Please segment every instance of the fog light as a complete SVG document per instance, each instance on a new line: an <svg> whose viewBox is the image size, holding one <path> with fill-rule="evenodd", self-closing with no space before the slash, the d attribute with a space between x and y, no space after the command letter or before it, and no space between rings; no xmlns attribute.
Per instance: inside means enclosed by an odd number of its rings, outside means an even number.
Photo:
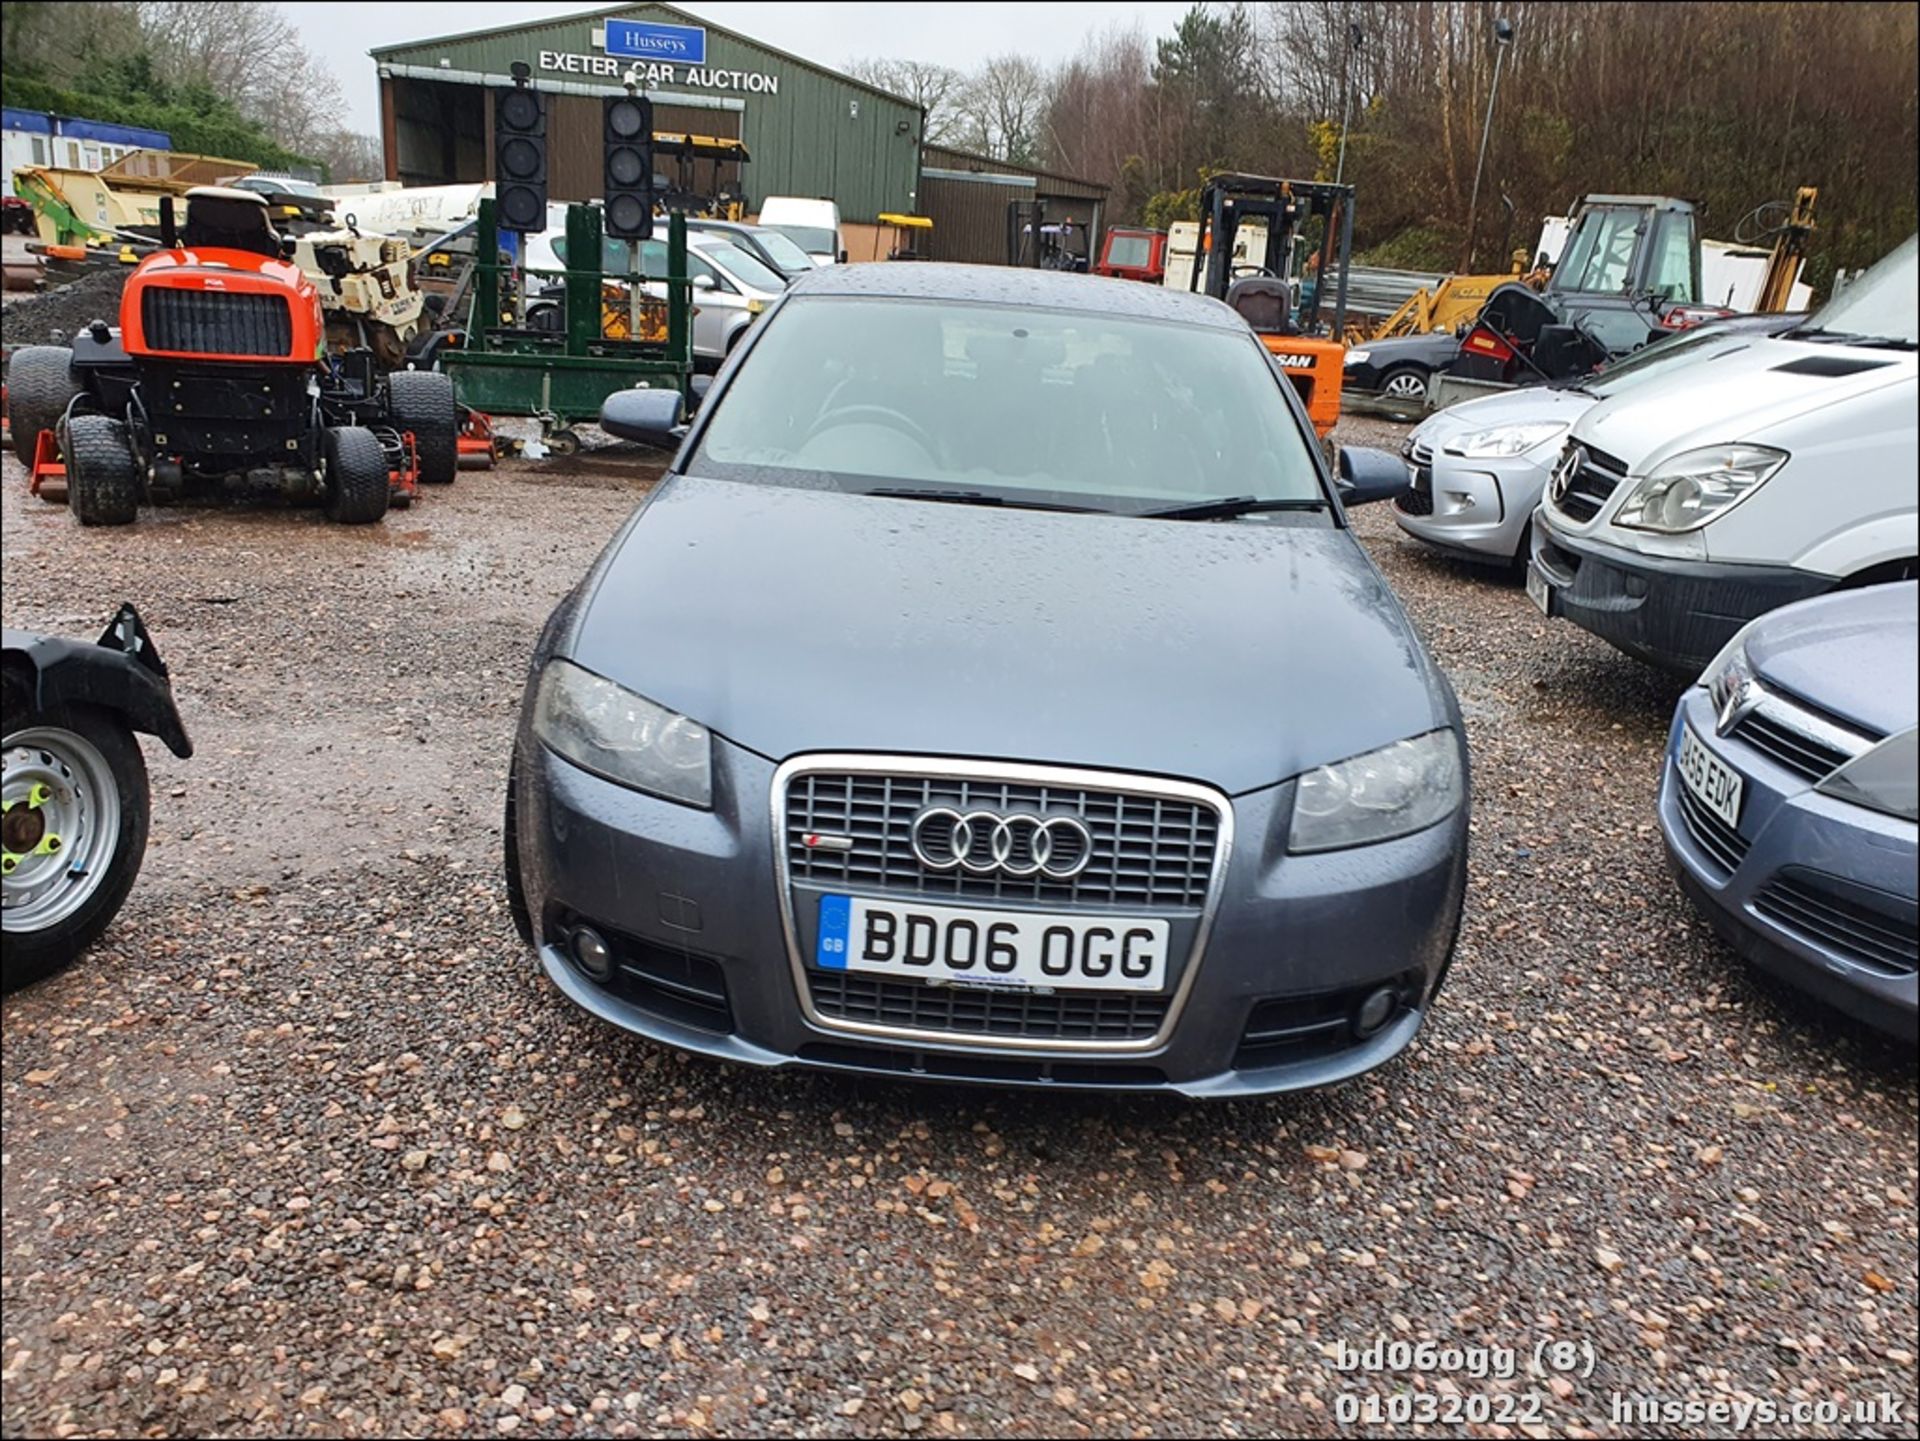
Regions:
<svg viewBox="0 0 1920 1441"><path fill-rule="evenodd" d="M591 928L583 926L574 931L571 941L571 953L577 965L592 980L603 983L610 979L613 971L613 960L610 948L604 939Z"/></svg>
<svg viewBox="0 0 1920 1441"><path fill-rule="evenodd" d="M1364 1038L1376 1032L1388 1022L1397 1007L1398 993L1394 987L1381 987L1369 994L1364 1000L1355 1014L1354 1029L1357 1035Z"/></svg>

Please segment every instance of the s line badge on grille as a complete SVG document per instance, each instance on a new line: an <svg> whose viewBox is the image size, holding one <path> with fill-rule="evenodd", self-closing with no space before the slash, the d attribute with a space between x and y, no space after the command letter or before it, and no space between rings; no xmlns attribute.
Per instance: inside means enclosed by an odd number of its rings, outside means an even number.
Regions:
<svg viewBox="0 0 1920 1441"><path fill-rule="evenodd" d="M847 852L853 850L854 842L852 837L811 832L802 834L801 841L806 848L837 852Z"/></svg>

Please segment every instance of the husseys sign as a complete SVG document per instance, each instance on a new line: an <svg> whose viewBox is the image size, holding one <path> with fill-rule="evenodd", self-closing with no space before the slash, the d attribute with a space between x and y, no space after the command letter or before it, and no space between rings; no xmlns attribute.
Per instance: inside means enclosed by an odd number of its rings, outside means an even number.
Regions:
<svg viewBox="0 0 1920 1441"><path fill-rule="evenodd" d="M592 43L605 53L595 54L552 51L539 51L539 68L545 72L620 78L634 71L643 87L665 86L778 95L779 76L767 73L717 68L706 63L706 33L703 27L612 19L592 31Z"/></svg>

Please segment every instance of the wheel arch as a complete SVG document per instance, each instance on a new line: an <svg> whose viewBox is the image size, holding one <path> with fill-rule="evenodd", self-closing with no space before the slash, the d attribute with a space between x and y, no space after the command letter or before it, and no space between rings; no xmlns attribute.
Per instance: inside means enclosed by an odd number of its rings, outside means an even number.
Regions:
<svg viewBox="0 0 1920 1441"><path fill-rule="evenodd" d="M117 713L136 732L154 735L182 760L192 755L192 744L185 731L167 683L133 656L104 645L37 633L8 630L0 657L0 668L26 681L36 711L77 704L91 705Z"/></svg>

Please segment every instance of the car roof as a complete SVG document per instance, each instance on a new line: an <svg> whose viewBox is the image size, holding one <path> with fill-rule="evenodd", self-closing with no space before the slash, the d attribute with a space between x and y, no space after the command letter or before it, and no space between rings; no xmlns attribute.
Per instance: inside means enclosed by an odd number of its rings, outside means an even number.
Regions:
<svg viewBox="0 0 1920 1441"><path fill-rule="evenodd" d="M1204 325L1221 329L1245 328L1244 320L1226 305L1209 297L1130 281L1040 269L928 262L899 263L875 262L827 266L806 272L792 280L788 293L798 296L852 296L921 299L1097 313L1132 318Z"/></svg>

